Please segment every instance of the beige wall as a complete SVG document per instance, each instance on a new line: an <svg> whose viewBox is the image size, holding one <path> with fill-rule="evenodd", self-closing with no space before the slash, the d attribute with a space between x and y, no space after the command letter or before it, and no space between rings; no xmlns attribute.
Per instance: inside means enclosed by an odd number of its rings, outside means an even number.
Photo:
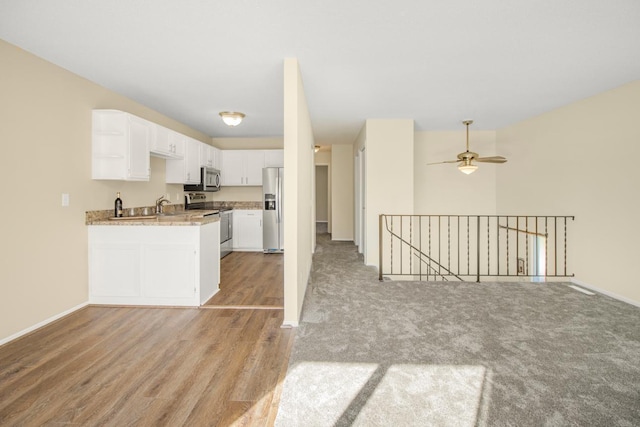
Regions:
<svg viewBox="0 0 640 427"><path fill-rule="evenodd" d="M169 193L173 201L182 197L181 186L164 184L164 159L151 158L151 182L91 181L91 110L98 108L120 109L150 120L205 142L210 142L210 138L160 114L0 40L0 55L2 62L0 69L0 138L3 150L0 180L5 207L0 224L2 238L0 280L0 342L86 302L88 297L87 268L87 232L84 215L87 210L112 209L116 191L122 192L124 207L152 205L159 195ZM70 194L70 207L61 207L61 193Z"/></svg>
<svg viewBox="0 0 640 427"><path fill-rule="evenodd" d="M509 163L501 165L481 164L473 174L466 175L459 171L456 164L427 165L427 163L456 159L457 154L464 151L466 142L465 131L461 124L461 131L432 131L415 133L414 157L415 185L414 192L415 214L430 214L459 215L470 214L490 215L496 213L496 168L511 167ZM470 150L478 153L482 156L496 155L496 131L476 131L470 130Z"/></svg>
<svg viewBox="0 0 640 427"><path fill-rule="evenodd" d="M332 220L332 240L345 240L350 241L354 240L354 164L353 147L350 145L333 145L331 153L331 166L332 199L331 208L332 212L331 216Z"/></svg>
<svg viewBox="0 0 640 427"><path fill-rule="evenodd" d="M286 200L284 206L285 242L284 262L285 266L284 277L285 282L284 287L284 323L297 326L308 281L312 257L314 209L313 152L314 141L304 88L297 59L288 57L284 62L284 133L285 167L286 175L284 180Z"/></svg>
<svg viewBox="0 0 640 427"><path fill-rule="evenodd" d="M640 201L638 195L640 172L636 164L640 156L640 80L527 120L497 132L497 149L510 161L497 171L497 205L499 213L575 215L575 221L571 226L569 248L569 269L575 273L577 281L640 304L640 288L634 268L640 257L638 220L640 216Z"/></svg>
<svg viewBox="0 0 640 427"><path fill-rule="evenodd" d="M401 119L376 119L366 121L365 147L366 153L366 253L365 264L378 266L378 226L380 214L411 214L414 210L413 198L414 194L414 125L413 120Z"/></svg>

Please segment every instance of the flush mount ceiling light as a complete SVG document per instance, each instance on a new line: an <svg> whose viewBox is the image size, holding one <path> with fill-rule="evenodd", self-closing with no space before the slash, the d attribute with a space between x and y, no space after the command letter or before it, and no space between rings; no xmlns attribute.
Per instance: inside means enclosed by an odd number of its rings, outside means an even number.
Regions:
<svg viewBox="0 0 640 427"><path fill-rule="evenodd" d="M315 145L314 148L314 152L317 153L320 149L321 147L319 145Z"/></svg>
<svg viewBox="0 0 640 427"><path fill-rule="evenodd" d="M240 112L233 112L225 111L219 113L224 123L229 126L236 126L240 124L245 116L246 115Z"/></svg>
<svg viewBox="0 0 640 427"><path fill-rule="evenodd" d="M473 123L473 120L466 120L462 122L466 127L466 151L457 155L457 159L455 160L431 163L427 163L429 165L447 163L459 163L458 168L460 171L468 175L476 171L478 167L474 162L495 163L504 163L508 160L501 156L481 157L476 153L469 151L469 125Z"/></svg>

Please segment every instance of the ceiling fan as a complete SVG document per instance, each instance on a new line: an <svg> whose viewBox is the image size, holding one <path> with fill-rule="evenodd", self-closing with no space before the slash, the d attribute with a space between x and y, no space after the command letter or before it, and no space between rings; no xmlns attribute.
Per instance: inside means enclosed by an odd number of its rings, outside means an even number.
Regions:
<svg viewBox="0 0 640 427"><path fill-rule="evenodd" d="M481 157L476 153L469 151L469 125L473 123L473 120L466 120L462 122L466 127L466 151L457 155L457 160L444 161L442 162L428 163L427 165L450 163L459 163L458 168L460 171L466 174L471 174L479 167L473 163L475 162L496 163L504 163L508 160L501 156Z"/></svg>

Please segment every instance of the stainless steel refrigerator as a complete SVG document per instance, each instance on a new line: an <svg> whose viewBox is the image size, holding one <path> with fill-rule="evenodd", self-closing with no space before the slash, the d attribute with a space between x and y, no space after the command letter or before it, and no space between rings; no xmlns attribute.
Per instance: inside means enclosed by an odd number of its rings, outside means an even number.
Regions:
<svg viewBox="0 0 640 427"><path fill-rule="evenodd" d="M284 248L283 209L283 188L284 168L263 168L263 248L265 253L279 252L283 252Z"/></svg>

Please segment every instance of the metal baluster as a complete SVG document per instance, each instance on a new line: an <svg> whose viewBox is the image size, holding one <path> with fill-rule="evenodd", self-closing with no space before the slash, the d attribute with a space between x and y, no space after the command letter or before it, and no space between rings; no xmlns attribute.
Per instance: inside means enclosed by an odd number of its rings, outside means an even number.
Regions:
<svg viewBox="0 0 640 427"><path fill-rule="evenodd" d="M491 274L490 273L490 218L491 217L487 216L487 264L487 275Z"/></svg>
<svg viewBox="0 0 640 427"><path fill-rule="evenodd" d="M567 217L564 217L564 276L568 275L567 274Z"/></svg>
<svg viewBox="0 0 640 427"><path fill-rule="evenodd" d="M428 237L429 257L429 264L428 275L427 280L429 280L429 275L432 267L431 266L431 220L431 216L429 216L428 219ZM434 275L434 279L435 281L435 277Z"/></svg>
<svg viewBox="0 0 640 427"><path fill-rule="evenodd" d="M460 216L457 216L457 268L456 273L460 275Z"/></svg>
<svg viewBox="0 0 640 427"><path fill-rule="evenodd" d="M554 253L554 275L557 276L557 217L554 217L554 246L555 244Z"/></svg>
<svg viewBox="0 0 640 427"><path fill-rule="evenodd" d="M476 256L476 277L478 284L480 281L480 216L477 216L477 226L476 235L477 233L476 239L477 237L476 248L477 253Z"/></svg>
<svg viewBox="0 0 640 427"><path fill-rule="evenodd" d="M528 224L528 220L529 216L525 217L525 227L526 231L525 238L526 251L525 266L526 264L525 271L525 275L529 275L529 244L528 239L529 241Z"/></svg>
<svg viewBox="0 0 640 427"><path fill-rule="evenodd" d="M499 220L500 222L500 216L496 216L496 226L497 234L496 239L497 245L497 272L496 272L499 277L500 274L500 240L499 235L500 225Z"/></svg>
<svg viewBox="0 0 640 427"><path fill-rule="evenodd" d="M548 274L548 217L545 217L545 236L546 234L545 241L545 276L549 275Z"/></svg>
<svg viewBox="0 0 640 427"><path fill-rule="evenodd" d="M450 239L450 221L451 217L449 216L447 216L447 250L448 264L447 268L450 272Z"/></svg>
<svg viewBox="0 0 640 427"><path fill-rule="evenodd" d="M470 273L470 218L471 217L467 216L467 275L471 274Z"/></svg>
<svg viewBox="0 0 640 427"><path fill-rule="evenodd" d="M507 223L506 225L507 227L505 232L506 234L506 255L507 255L506 259L506 263L507 267L506 271L507 277L509 274L509 228L508 230L509 224L509 216L507 216L506 219Z"/></svg>

